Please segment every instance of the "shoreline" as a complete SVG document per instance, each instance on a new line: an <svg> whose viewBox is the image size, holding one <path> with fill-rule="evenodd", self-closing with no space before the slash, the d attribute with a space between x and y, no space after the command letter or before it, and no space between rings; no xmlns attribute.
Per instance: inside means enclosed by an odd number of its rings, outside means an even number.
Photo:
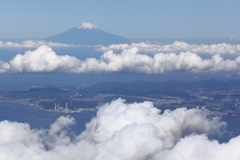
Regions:
<svg viewBox="0 0 240 160"><path fill-rule="evenodd" d="M71 109L66 110L61 107L59 108L62 110L58 111L54 111L54 109L45 109L40 106L29 103L24 103L12 101L4 101L0 100L0 103L4 103L17 104L24 105L29 107L36 108L40 110L45 112L56 113L76 113L87 112L85 111L90 112L96 112L97 110L97 108L79 108L76 110L69 110Z"/></svg>

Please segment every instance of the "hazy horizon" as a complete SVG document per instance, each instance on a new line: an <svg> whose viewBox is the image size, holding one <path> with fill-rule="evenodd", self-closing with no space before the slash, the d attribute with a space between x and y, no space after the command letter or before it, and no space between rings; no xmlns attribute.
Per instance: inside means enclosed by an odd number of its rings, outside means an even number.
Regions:
<svg viewBox="0 0 240 160"><path fill-rule="evenodd" d="M239 29L240 25L239 18L239 1L232 0L228 1L223 0L213 1L204 0L200 1L195 0L191 1L180 1L176 0L164 1L150 1L139 0L138 2L128 1L115 2L108 0L102 2L95 0L90 2L86 1L58 1L54 0L49 2L45 0L35 2L29 0L17 1L9 0L11 1L2 1L1 4L0 9L3 16L1 20L2 25L0 27L0 39L11 38L21 39L36 38L44 38L58 34L78 25L80 22L90 22L102 29L116 35L143 38L155 38L178 37L186 38L201 37L227 37L231 36L236 37L240 37Z"/></svg>

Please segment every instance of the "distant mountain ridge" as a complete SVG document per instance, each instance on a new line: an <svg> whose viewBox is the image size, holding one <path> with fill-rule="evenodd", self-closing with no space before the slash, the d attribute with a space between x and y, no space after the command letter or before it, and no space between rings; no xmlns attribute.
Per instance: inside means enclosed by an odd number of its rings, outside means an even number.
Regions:
<svg viewBox="0 0 240 160"><path fill-rule="evenodd" d="M57 43L71 44L78 45L108 45L112 44L131 43L129 42L131 41L126 38L116 35L106 32L100 29L96 26L92 24L87 22L83 22L77 26L66 31L62 33L49 37L43 40L54 42Z"/></svg>

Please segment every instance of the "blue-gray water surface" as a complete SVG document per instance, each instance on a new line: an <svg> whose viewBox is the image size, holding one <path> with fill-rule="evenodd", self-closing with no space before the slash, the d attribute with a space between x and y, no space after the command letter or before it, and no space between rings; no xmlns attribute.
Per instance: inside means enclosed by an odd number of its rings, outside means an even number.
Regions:
<svg viewBox="0 0 240 160"><path fill-rule="evenodd" d="M69 115L75 119L76 123L76 124L71 127L72 131L77 135L81 133L81 132L85 130L85 126L88 121L89 123L91 119L96 116L96 112L92 112L70 113L55 113L43 111L37 108L25 105L20 104L6 103L0 102L0 121L6 120L13 121L30 124L30 125L32 129L49 128L52 123L59 117L61 116L65 116ZM240 116L225 116L221 118L224 121L228 124L227 127L228 134L226 134L222 137L217 136L212 138L219 140L221 142L226 142L231 138L240 135Z"/></svg>
<svg viewBox="0 0 240 160"><path fill-rule="evenodd" d="M20 104L6 103L0 102L0 121L6 120L13 121L30 124L30 125L32 129L49 128L52 123L59 117L61 116L65 116L69 115L75 119L76 123L76 124L71 127L72 131L76 134L78 134L85 130L85 126L88 121L89 123L91 119L96 116L96 112L90 112L70 113L55 113L43 111L37 108Z"/></svg>

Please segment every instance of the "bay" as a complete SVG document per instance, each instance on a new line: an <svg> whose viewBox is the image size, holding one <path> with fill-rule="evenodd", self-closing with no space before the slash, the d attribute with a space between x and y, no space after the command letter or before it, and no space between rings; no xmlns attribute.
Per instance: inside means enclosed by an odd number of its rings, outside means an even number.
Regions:
<svg viewBox="0 0 240 160"><path fill-rule="evenodd" d="M50 126L58 117L63 116L67 116L69 115L75 119L76 123L76 124L71 127L72 131L76 134L80 134L81 132L85 130L85 126L88 121L89 123L91 119L96 116L96 112L86 112L88 111L77 113L55 113L43 111L37 108L21 104L7 103L0 102L0 121L8 120L9 121L22 123L26 123L30 124L31 129L39 129L43 128L45 129L50 127Z"/></svg>
<svg viewBox="0 0 240 160"><path fill-rule="evenodd" d="M50 127L50 126L58 117L63 116L68 116L68 115L74 118L76 122L76 124L72 126L71 127L72 131L77 135L79 135L83 130L84 132L86 123L90 122L91 119L96 116L96 112L92 112L88 111L77 113L65 113L49 112L43 111L37 108L25 105L19 104L0 102L0 121L8 120L9 121L22 123L26 123L30 124L31 129L39 129L43 128L45 129ZM227 142L233 137L240 135L240 116L223 116L221 120L227 123L227 135L226 133L222 136L215 136L211 138L216 139L222 142Z"/></svg>

